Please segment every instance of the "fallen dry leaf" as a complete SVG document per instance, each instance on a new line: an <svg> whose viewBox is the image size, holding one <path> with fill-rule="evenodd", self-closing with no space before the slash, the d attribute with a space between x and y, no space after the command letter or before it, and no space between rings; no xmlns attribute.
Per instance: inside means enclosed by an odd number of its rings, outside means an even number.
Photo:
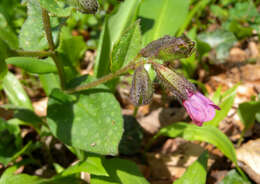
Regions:
<svg viewBox="0 0 260 184"><path fill-rule="evenodd" d="M147 158L149 166L151 170L151 176L150 176L153 181L156 180L164 180L168 178L172 178L174 180L181 177L186 170L205 150L201 145L190 142L184 140L180 142L180 139L172 139L170 140L174 142L177 141L176 143L178 148L177 149L175 144L170 144L175 148L171 149L170 149L168 145L162 146L168 150L162 150L162 152L157 152L147 153ZM208 163L208 168L215 162L214 158L211 154ZM169 150L175 150L171 154ZM168 144L170 143L165 143Z"/></svg>
<svg viewBox="0 0 260 184"><path fill-rule="evenodd" d="M239 148L236 150L237 156L237 158L240 163L242 167L247 173L256 183L260 183L260 139L255 139L257 140L252 140L244 144Z"/></svg>
<svg viewBox="0 0 260 184"><path fill-rule="evenodd" d="M42 117L47 115L47 106L48 98L46 97L44 98L41 99L41 100L34 102L33 101L33 105L32 103L35 112L38 116Z"/></svg>

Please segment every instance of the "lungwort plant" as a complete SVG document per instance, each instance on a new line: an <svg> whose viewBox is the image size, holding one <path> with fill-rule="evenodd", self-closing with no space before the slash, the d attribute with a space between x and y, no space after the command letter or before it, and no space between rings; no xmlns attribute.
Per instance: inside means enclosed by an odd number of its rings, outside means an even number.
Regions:
<svg viewBox="0 0 260 184"><path fill-rule="evenodd" d="M164 62L171 62L177 59L194 58L195 42L190 40L187 36L174 37L188 14L189 1L176 0L172 1L144 0L126 0L120 3L115 3L116 9L109 14L110 9L106 1L86 0L24 0L22 6L18 0L8 1L4 0L0 12L0 75L1 87L8 98L9 104L0 106L14 113L11 119L0 119L0 134L1 138L0 157L0 162L7 167L0 180L0 184L33 183L49 184L60 183L84 183L79 173L86 172L90 174L91 184L105 183L144 184L148 183L138 169L135 163L124 159L104 157L118 155L121 147L129 147L123 139L128 133L126 118L123 118L120 106L113 93L120 77L125 74L133 73L131 90L129 95L133 104L138 106L150 103L153 93L153 82L155 75L162 85L169 90L186 109L191 118L196 125L185 123L177 123L163 129L156 135L152 141L161 135L173 137L180 136L188 140L196 140L209 142L217 147L237 166L237 162L234 147L227 137L215 127L208 125L202 127L203 123L212 119L220 108L196 89L194 85L176 71L167 67ZM80 75L79 70L80 61L88 47L94 49L85 43L84 39L80 36L71 36L73 21L79 17L83 17L88 20L98 20L103 22L98 45L93 75ZM48 98L47 113L46 117L39 117L34 112L31 101L24 89L22 83L15 76L12 69L8 71L7 64L20 68L30 78L36 78L39 82ZM42 147L47 152L48 163L56 169L56 175L50 179L46 179L25 174L14 174L22 164L39 162L32 159L32 152ZM80 160L75 164L65 169L58 164L53 162L50 151L44 140L50 135L55 137L64 144ZM38 133L39 142L22 142L20 126L28 126L32 128ZM196 161L191 167L203 174L201 181L206 181L206 166L197 170L198 165ZM206 165L208 156L205 152L199 159ZM139 140L136 144L140 142L142 136L138 133L133 133ZM24 156L24 161L16 160L20 155ZM192 175L189 168L185 177ZM23 13L25 5L27 9L27 16ZM5 7L10 6L10 13Z"/></svg>

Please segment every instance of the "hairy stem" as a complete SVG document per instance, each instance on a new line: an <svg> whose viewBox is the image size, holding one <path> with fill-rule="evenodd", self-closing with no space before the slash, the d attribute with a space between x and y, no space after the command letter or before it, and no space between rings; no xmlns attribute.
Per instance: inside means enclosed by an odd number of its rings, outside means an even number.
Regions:
<svg viewBox="0 0 260 184"><path fill-rule="evenodd" d="M142 64L148 63L152 63L149 61L142 60L142 61L135 63L132 62L119 70L114 73L111 73L98 79L95 81L89 83L85 85L79 86L73 89L65 91L68 93L72 93L81 91L86 90L90 88L92 88L106 82L115 78L125 73L131 69L135 69L137 67Z"/></svg>
<svg viewBox="0 0 260 184"><path fill-rule="evenodd" d="M46 34L46 36L49 46L50 49L54 54L51 55L52 59L53 59L58 70L58 74L60 79L61 88L64 89L65 89L65 75L63 66L61 61L58 57L56 52L55 51L55 46L53 40L52 33L51 29L50 18L47 11L43 8L42 9L42 16L44 25L44 29Z"/></svg>

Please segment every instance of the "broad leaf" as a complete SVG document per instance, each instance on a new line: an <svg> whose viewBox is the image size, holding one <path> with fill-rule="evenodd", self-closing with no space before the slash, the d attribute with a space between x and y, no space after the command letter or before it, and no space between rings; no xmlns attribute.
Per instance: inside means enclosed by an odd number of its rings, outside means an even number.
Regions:
<svg viewBox="0 0 260 184"><path fill-rule="evenodd" d="M3 40L9 47L13 49L17 49L18 47L18 39L16 35L13 31L8 24L8 23L4 16L0 13L0 40Z"/></svg>
<svg viewBox="0 0 260 184"><path fill-rule="evenodd" d="M123 132L123 121L119 104L113 95L108 90L105 86L100 86L93 89L87 90L83 92L72 95L67 95L60 91L61 90L54 89L50 96L48 103L47 116L47 122L53 134L66 144L71 145L77 148L90 152L102 154L114 155L118 153L118 145ZM74 85L81 84L82 80L86 83L95 80L85 76L83 76L75 82Z"/></svg>
<svg viewBox="0 0 260 184"><path fill-rule="evenodd" d="M61 32L60 37L60 44L58 49L57 49L60 54L67 59L70 63L67 63L67 65L71 65L70 64L75 67L78 67L79 63L79 61L84 55L87 48L86 44L82 36L73 36L67 33L70 30L66 30L68 29L64 27Z"/></svg>
<svg viewBox="0 0 260 184"><path fill-rule="evenodd" d="M150 42L164 36L168 34L169 35L174 36L178 30L185 20L188 13L189 5L189 0L165 0L161 1L155 0L144 0L141 5L140 8L138 15L141 19L141 26L143 34L143 40L144 40L143 44L144 46L148 44Z"/></svg>
<svg viewBox="0 0 260 184"><path fill-rule="evenodd" d="M206 183L207 169L208 156L209 157L207 150L200 155L200 157L191 165L190 165L180 179L177 180L173 183L176 184L191 184L195 182L196 180L196 184L204 184Z"/></svg>
<svg viewBox="0 0 260 184"><path fill-rule="evenodd" d="M127 184L148 184L148 181L143 177L135 163L131 162L131 161L115 158L114 159L106 160L104 162L105 169L108 171L109 177L101 176L91 175L91 184L122 184L120 183Z"/></svg>
<svg viewBox="0 0 260 184"><path fill-rule="evenodd" d="M32 51L46 49L48 46L47 41L43 27L42 12L41 6L40 5L38 1L34 0L28 0L27 3L27 12L28 16L26 20L21 29L19 36L19 47L20 47L25 50L30 50ZM52 27L56 27L57 26L57 20L54 16L51 20ZM57 33L58 29L56 28L53 32L54 40L57 40Z"/></svg>
<svg viewBox="0 0 260 184"><path fill-rule="evenodd" d="M254 124L255 123L256 115L259 111L260 113L260 101L252 101L250 102L246 102L239 104L238 110L238 114L245 127L245 130L247 130L251 128Z"/></svg>
<svg viewBox="0 0 260 184"><path fill-rule="evenodd" d="M130 28L127 32L123 34L119 41L115 44L112 52L111 65L111 71L114 72L118 70L123 66L126 65L136 57L141 48L141 33L139 23L139 21L137 21L134 25L130 27Z"/></svg>
<svg viewBox="0 0 260 184"><path fill-rule="evenodd" d="M8 72L3 81L3 88L7 96L11 103L17 106L17 107L30 109L33 110L31 102L28 96L24 90L23 87L19 81L15 76L15 75L10 72Z"/></svg>
<svg viewBox="0 0 260 184"><path fill-rule="evenodd" d="M182 137L187 140L194 141L192 140L203 141L210 143L214 145L226 156L232 161L236 164L237 162L234 146L233 145L226 135L224 134L219 130L215 127L208 125L200 127L197 126L192 124L182 123L173 123L173 124L163 128L155 135L154 139L155 139L159 136L163 135L166 136L173 137L173 138L178 136Z"/></svg>
<svg viewBox="0 0 260 184"><path fill-rule="evenodd" d="M38 0L41 6L47 10L51 13L57 16L62 17L67 17L71 14L72 8L73 7L68 7L66 8L61 6L54 0Z"/></svg>
<svg viewBox="0 0 260 184"><path fill-rule="evenodd" d="M52 90L56 88L60 89L61 88L60 85L59 78L58 74L54 73L51 73L47 74L43 74L39 75L39 78L42 86L47 96L49 96L50 95Z"/></svg>
<svg viewBox="0 0 260 184"><path fill-rule="evenodd" d="M100 37L99 46L97 52L98 54L96 58L95 65L96 63L95 70L95 76L99 78L109 73L110 73L110 64L109 60L110 56L110 53L114 45L119 39L123 32L135 19L136 14L140 1L141 0L126 0L125 2L121 3L120 4L118 10L117 8L117 12L106 18L105 23L104 23L102 32Z"/></svg>
<svg viewBox="0 0 260 184"><path fill-rule="evenodd" d="M67 176L73 174L82 172L86 172L90 174L92 174L104 176L108 176L108 174L104 167L102 161L103 163L103 159L102 157L94 156L89 156L85 161L81 161L75 165L71 166L67 169L62 172L61 175L63 176Z"/></svg>
<svg viewBox="0 0 260 184"><path fill-rule="evenodd" d="M56 67L52 59L50 58L45 59L41 59L30 57L9 57L11 58L7 58L6 61L7 64L11 64L18 67L23 69L28 72L33 73L39 74L43 74L55 72L57 71Z"/></svg>
<svg viewBox="0 0 260 184"><path fill-rule="evenodd" d="M213 48L216 49L216 59L222 62L225 59L229 56L229 51L231 47L235 44L237 40L233 33L228 31L222 30L215 30L217 31L206 33L201 33L198 37L199 40L204 42L210 45L212 49Z"/></svg>

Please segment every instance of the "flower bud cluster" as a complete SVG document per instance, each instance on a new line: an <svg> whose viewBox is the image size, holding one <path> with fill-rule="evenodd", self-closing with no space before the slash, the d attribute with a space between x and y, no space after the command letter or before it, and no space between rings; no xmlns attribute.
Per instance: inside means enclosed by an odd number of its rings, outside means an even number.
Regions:
<svg viewBox="0 0 260 184"><path fill-rule="evenodd" d="M159 80L164 87L170 90L171 93L182 103L193 122L199 126L201 126L205 121L209 121L214 118L216 111L221 109L198 91L195 86L182 76L174 71L161 64L151 62ZM167 36L163 37L163 38L153 41L140 51L140 55L144 57L151 59L161 59L165 61L188 57L193 53L195 44L186 37L184 36L178 38ZM153 92L152 88L152 84L148 74L143 65L141 65L136 69L133 77L132 86L130 93L130 98L133 104L137 106L147 104L151 101Z"/></svg>

